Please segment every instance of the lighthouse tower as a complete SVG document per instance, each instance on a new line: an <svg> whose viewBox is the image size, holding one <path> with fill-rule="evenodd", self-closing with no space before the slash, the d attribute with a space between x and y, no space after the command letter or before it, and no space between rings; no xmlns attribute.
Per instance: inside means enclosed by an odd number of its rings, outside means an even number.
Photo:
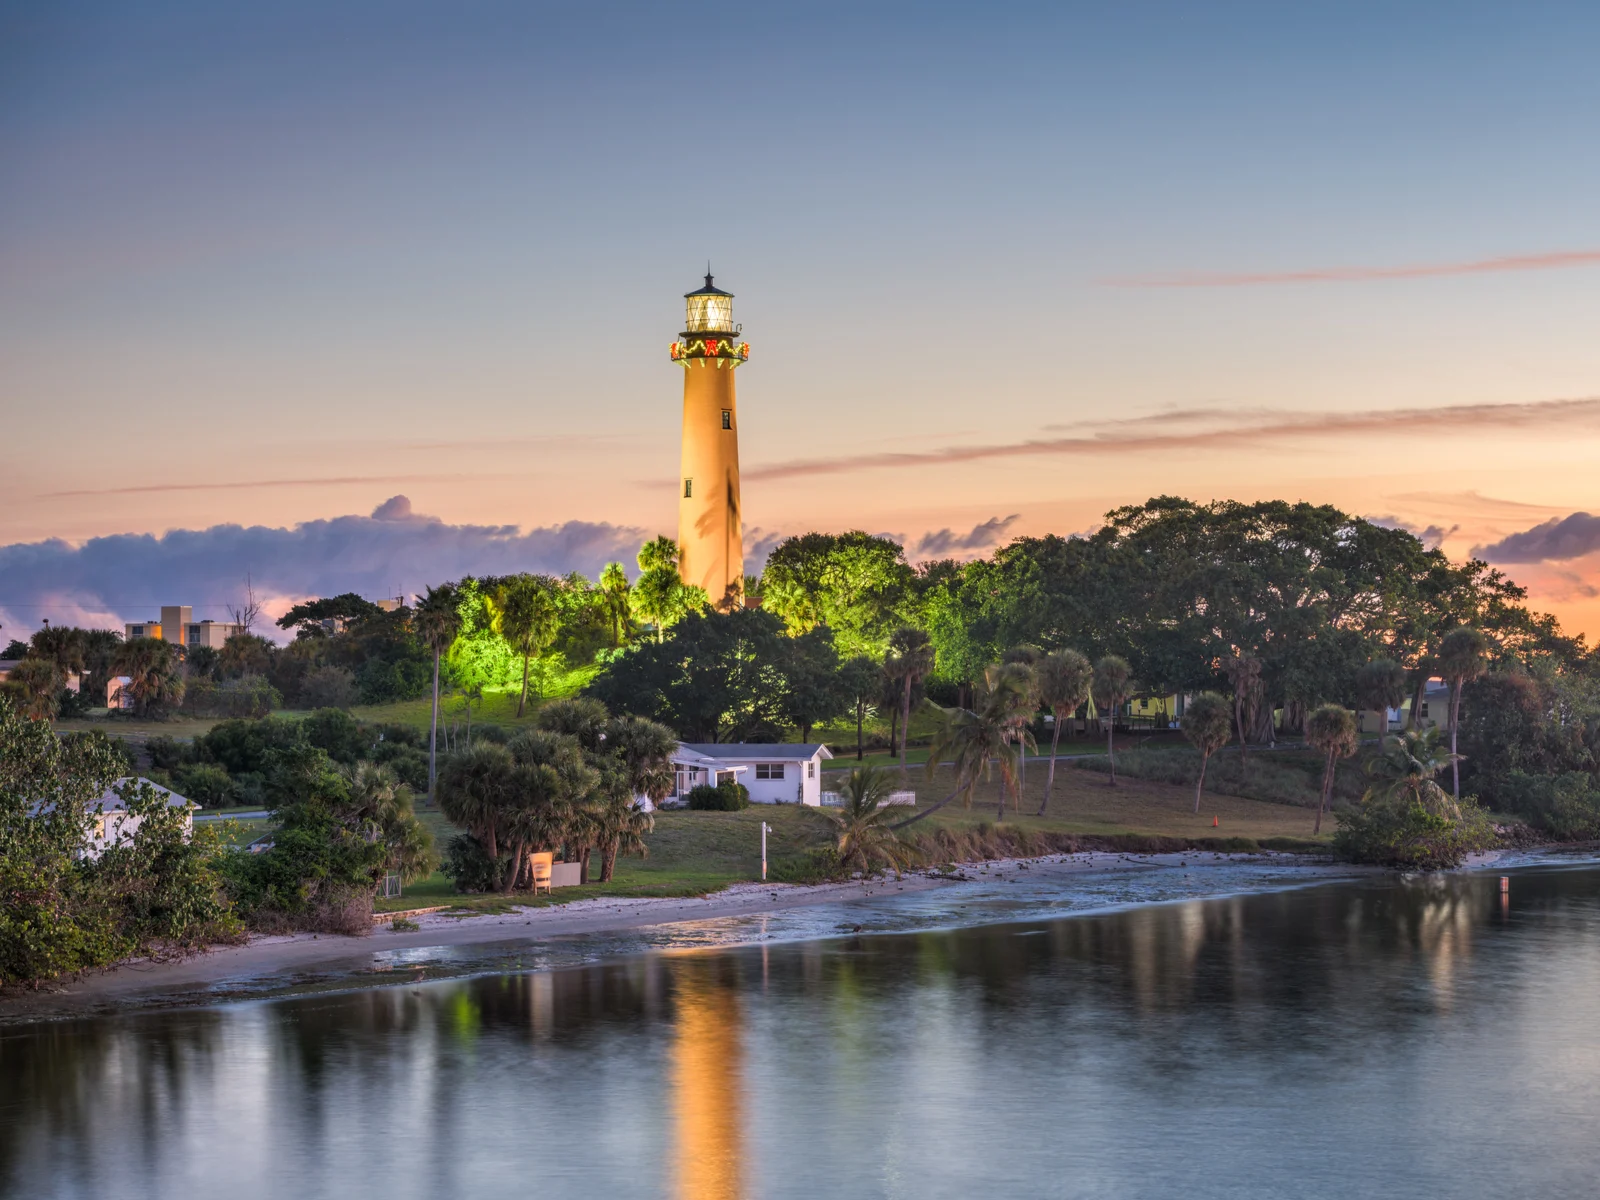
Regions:
<svg viewBox="0 0 1600 1200"><path fill-rule="evenodd" d="M743 590L743 560L735 370L748 359L749 345L737 339L742 328L732 321L732 294L714 287L711 273L706 274L704 287L686 295L686 329L670 346L670 357L684 369L681 466L679 482L679 522L680 576L685 584L702 587L715 605L737 600Z"/></svg>

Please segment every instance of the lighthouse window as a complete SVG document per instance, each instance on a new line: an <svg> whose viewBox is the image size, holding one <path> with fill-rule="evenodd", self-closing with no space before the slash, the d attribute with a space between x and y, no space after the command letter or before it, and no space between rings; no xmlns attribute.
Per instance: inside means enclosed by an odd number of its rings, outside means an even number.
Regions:
<svg viewBox="0 0 1600 1200"><path fill-rule="evenodd" d="M721 426L723 430L731 430L731 410L721 410Z"/></svg>
<svg viewBox="0 0 1600 1200"><path fill-rule="evenodd" d="M692 478L684 478L683 495L684 498L692 498Z"/></svg>

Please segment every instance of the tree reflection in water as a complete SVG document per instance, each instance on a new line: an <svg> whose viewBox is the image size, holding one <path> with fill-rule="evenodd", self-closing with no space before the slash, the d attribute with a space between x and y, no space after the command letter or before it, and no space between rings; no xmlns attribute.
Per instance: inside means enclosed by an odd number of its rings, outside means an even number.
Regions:
<svg viewBox="0 0 1600 1200"><path fill-rule="evenodd" d="M1051 921L735 949L645 955L578 968L219 1007L0 1028L0 1195L97 1197L377 1195L443 1197L494 1194L732 1197L1048 1191L1069 1167L1083 1194L1252 1195L1251 1148L1283 1170L1300 1169L1306 1195L1360 1195L1374 1184L1471 1196L1448 1171L1489 1151L1516 1164L1523 1194L1558 1194L1569 1163L1598 1168L1582 1115L1600 1101L1600 1067L1572 1038L1600 1016L1600 869L1519 872L1503 907L1495 875L1347 884L1151 907ZM1363 1158L1319 1177L1336 1144L1363 1146Z"/></svg>

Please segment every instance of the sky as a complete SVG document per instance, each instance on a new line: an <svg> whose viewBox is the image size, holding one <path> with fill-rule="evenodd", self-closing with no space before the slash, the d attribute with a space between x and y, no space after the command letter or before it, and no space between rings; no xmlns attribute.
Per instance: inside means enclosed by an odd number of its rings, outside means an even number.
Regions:
<svg viewBox="0 0 1600 1200"><path fill-rule="evenodd" d="M169 602L221 619L250 577L274 610L311 593L407 594L469 570L592 570L674 525L681 377L666 351L708 260L753 348L738 376L747 543L756 557L786 533L858 527L903 538L913 556L979 554L1019 534L1088 532L1110 508L1155 496L1310 500L1412 528L1454 557L1492 560L1573 630L1600 636L1600 208L1598 8L1591 4L796 4L709 10L622 4L30 4L0 3L0 641L50 620L143 620Z"/></svg>

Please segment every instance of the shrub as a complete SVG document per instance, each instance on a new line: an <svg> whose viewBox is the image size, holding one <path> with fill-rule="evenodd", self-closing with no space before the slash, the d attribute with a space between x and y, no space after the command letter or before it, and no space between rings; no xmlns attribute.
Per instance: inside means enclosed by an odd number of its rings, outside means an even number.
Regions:
<svg viewBox="0 0 1600 1200"><path fill-rule="evenodd" d="M1363 803L1337 813L1338 828L1333 841L1335 853L1349 861L1410 870L1432 870L1458 867L1467 854L1495 846L1497 839L1491 822L1470 798L1462 801L1460 821L1435 813L1409 799L1373 796Z"/></svg>
<svg viewBox="0 0 1600 1200"><path fill-rule="evenodd" d="M302 727L308 743L326 752L333 761L352 764L365 756L372 743L372 734L349 713L338 707L323 707L314 711L303 720Z"/></svg>
<svg viewBox="0 0 1600 1200"><path fill-rule="evenodd" d="M167 736L157 736L149 739L144 746L152 767L156 769L170 771L179 767L189 760L192 753L190 746Z"/></svg>
<svg viewBox="0 0 1600 1200"><path fill-rule="evenodd" d="M495 890L497 880L503 876L505 870L491 858L477 838L469 834L461 834L451 839L446 847L441 868L444 874L451 878L457 893L477 893Z"/></svg>
<svg viewBox="0 0 1600 1200"><path fill-rule="evenodd" d="M280 694L263 675L248 673L239 677L220 681L205 675L190 675L184 696L183 711L197 715L230 718L264 717L283 703Z"/></svg>
<svg viewBox="0 0 1600 1200"><path fill-rule="evenodd" d="M296 697L300 706L313 709L332 708L347 709L358 703L359 695L353 673L345 668L334 666L323 666L309 672L301 683Z"/></svg>
<svg viewBox="0 0 1600 1200"><path fill-rule="evenodd" d="M687 794L688 807L694 810L717 811L738 811L748 807L750 802L748 790L744 785L731 781L725 781L714 786L706 784L698 785Z"/></svg>
<svg viewBox="0 0 1600 1200"><path fill-rule="evenodd" d="M178 767L174 773L173 787L178 793L204 807L217 807L230 803L233 795L233 783L227 771L217 764L205 763L194 763Z"/></svg>
<svg viewBox="0 0 1600 1200"><path fill-rule="evenodd" d="M1558 775L1534 775L1513 769L1502 781L1498 789L1499 804L1508 812L1565 841L1593 840L1600 837L1600 790L1594 777L1585 772L1569 772Z"/></svg>
<svg viewBox="0 0 1600 1200"><path fill-rule="evenodd" d="M796 884L814 884L839 880L847 877L836 850L831 844L812 848L802 854L789 856L771 863L769 875L773 881Z"/></svg>

